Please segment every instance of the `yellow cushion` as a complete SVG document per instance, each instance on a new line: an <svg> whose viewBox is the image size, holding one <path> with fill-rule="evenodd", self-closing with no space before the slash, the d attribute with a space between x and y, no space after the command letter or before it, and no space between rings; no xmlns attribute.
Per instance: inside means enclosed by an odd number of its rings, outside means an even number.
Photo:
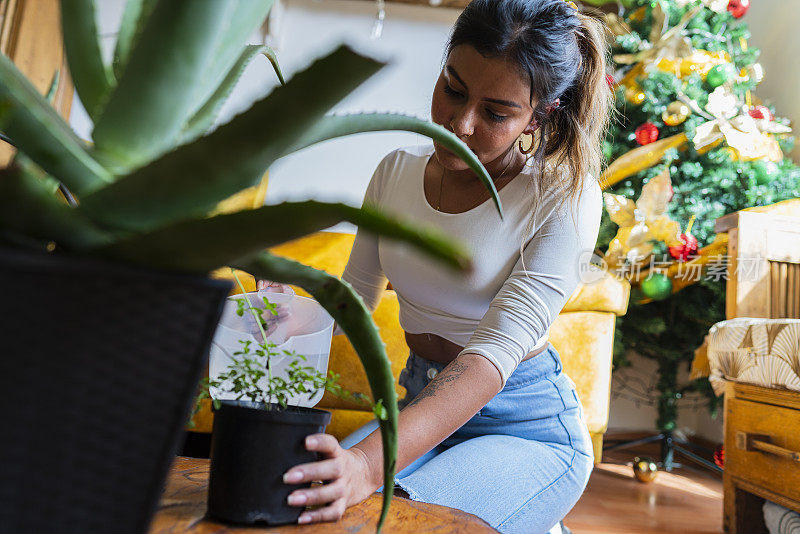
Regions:
<svg viewBox="0 0 800 534"><path fill-rule="evenodd" d="M242 293L239 283L236 282L230 268L228 267L222 267L210 273L211 278L229 280L233 282L233 286L230 295L234 295ZM236 270L236 276L244 288L246 292L252 292L256 290L256 282L254 277L250 274L240 270Z"/></svg>
<svg viewBox="0 0 800 534"><path fill-rule="evenodd" d="M374 419L372 412L360 410L338 409L333 409L331 421L326 428L325 432L334 436L340 441L361 427Z"/></svg>
<svg viewBox="0 0 800 534"><path fill-rule="evenodd" d="M319 232L314 234L288 242L270 249L273 254L295 260L335 276L341 276L344 271L355 238L354 234L330 232Z"/></svg>
<svg viewBox="0 0 800 534"><path fill-rule="evenodd" d="M609 272L605 272L600 280L587 284L579 284L562 310L562 312L581 311L609 312L620 316L626 314L630 292L630 285L628 281L617 277Z"/></svg>
<svg viewBox="0 0 800 534"><path fill-rule="evenodd" d="M606 312L586 311L562 313L557 317L550 329L550 341L561 357L565 373L573 380L583 408L585 420L591 433L604 433L607 426L609 410L613 347L613 339L616 315Z"/></svg>
<svg viewBox="0 0 800 534"><path fill-rule="evenodd" d="M224 200L219 203L211 214L212 216L222 214L257 208L263 206L265 200L268 184L268 172L265 172L259 183L240 191Z"/></svg>
<svg viewBox="0 0 800 534"><path fill-rule="evenodd" d="M405 389L397 383L400 372L404 367L409 354L409 349L405 342L404 333L398 322L399 305L395 291L386 291L373 315L373 319L378 327L382 339L385 344L395 381L395 387L400 399L405 395ZM333 338L329 363L329 370L340 375L339 383L348 391L366 394L372 398L364 369L356 353L347 337L342 334ZM325 409L334 408L344 408L369 410L369 408L345 401L336 396L326 392L318 406Z"/></svg>

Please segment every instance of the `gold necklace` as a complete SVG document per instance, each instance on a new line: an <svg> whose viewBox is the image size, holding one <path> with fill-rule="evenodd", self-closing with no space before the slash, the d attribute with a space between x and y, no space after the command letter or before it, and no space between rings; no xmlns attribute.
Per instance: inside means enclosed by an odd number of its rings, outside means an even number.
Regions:
<svg viewBox="0 0 800 534"><path fill-rule="evenodd" d="M437 203L436 210L441 212L441 203L443 191L444 178L446 170L442 164L442 172L440 180L440 188ZM492 180L495 184L502 178L505 173L510 167L511 164L514 160L513 155L509 162L497 178Z"/></svg>

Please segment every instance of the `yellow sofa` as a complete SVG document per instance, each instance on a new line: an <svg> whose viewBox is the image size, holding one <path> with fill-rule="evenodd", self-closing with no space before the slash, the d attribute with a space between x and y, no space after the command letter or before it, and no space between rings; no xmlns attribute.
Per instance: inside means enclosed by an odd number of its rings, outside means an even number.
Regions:
<svg viewBox="0 0 800 534"><path fill-rule="evenodd" d="M577 288L551 327L550 340L561 356L565 371L575 383L582 403L587 424L592 435L596 463L601 460L603 435L607 427L609 408L613 340L616 316L626 312L630 288L629 284L607 273L600 281ZM321 232L273 248L273 253L299 261L337 276L342 275L355 236L349 234ZM373 316L386 347L396 381L409 355L398 319L398 303L395 291L387 289ZM370 393L366 378L358 357L345 336L335 336L332 345L329 370L340 375L340 383L351 392ZM333 417L327 431L340 439L371 419L373 414L365 407L344 401L327 393L317 407L332 411ZM404 389L396 382L396 388L400 399L405 393Z"/></svg>
<svg viewBox="0 0 800 534"><path fill-rule="evenodd" d="M561 356L565 371L575 383L582 403L587 424L592 437L596 463L601 461L603 435L607 427L609 410L612 352L616 316L626 314L630 290L628 282L607 273L600 281L577 288L551 327L549 339ZM296 260L334 275L341 276L355 237L351 234L320 232L271 249L273 253ZM380 330L391 363L399 399L406 393L396 380L407 359L408 351L398 319L398 301L394 291L387 289L373 317ZM335 336L332 343L329 370L340 375L340 384L350 391L369 394L369 387L360 361L345 336ZM333 417L326 431L341 439L372 418L371 411L326 393L317 407L332 411ZM260 183L232 197L219 205L217 214L253 208L263 205L268 183L266 172ZM210 403L206 402L201 410L195 414L187 431L210 434L213 421ZM246 291L255 290L255 279L246 273L238 273ZM214 276L231 278L229 269L220 269ZM240 293L236 285L232 293Z"/></svg>

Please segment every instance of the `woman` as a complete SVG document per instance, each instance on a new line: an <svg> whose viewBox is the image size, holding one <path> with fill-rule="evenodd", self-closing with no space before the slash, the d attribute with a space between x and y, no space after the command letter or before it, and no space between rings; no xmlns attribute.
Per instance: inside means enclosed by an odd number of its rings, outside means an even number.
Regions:
<svg viewBox="0 0 800 534"><path fill-rule="evenodd" d="M373 310L389 278L400 300L400 318L411 353L400 381L408 390L399 418L398 487L412 499L454 507L477 515L502 532L545 532L562 519L582 494L592 468L592 448L573 383L562 373L559 356L547 339L548 328L578 284L578 255L594 248L603 204L597 179L601 157L600 145L610 111L611 93L605 79L605 50L601 25L563 0L474 0L457 20L447 48L446 61L432 96L431 119L458 135L479 158L493 178L506 213L501 221L485 187L459 158L440 145L395 150L382 160L369 185L364 201L421 223L433 224L472 248L475 269L461 277L406 247L359 231L344 276ZM334 520L382 486L381 439L374 422L339 443L331 435L310 435L305 445L327 459L289 469L284 478L287 483L325 480L322 486L292 492L289 505L324 505L300 515L300 523Z"/></svg>

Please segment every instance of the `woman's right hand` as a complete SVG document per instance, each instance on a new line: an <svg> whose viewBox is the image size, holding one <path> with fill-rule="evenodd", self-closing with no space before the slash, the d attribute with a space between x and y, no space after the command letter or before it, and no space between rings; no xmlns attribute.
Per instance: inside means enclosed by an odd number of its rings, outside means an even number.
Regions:
<svg viewBox="0 0 800 534"><path fill-rule="evenodd" d="M272 293L277 293L294 295L295 293L293 289L288 285L261 279L256 279L256 289L260 291L264 291Z"/></svg>
<svg viewBox="0 0 800 534"><path fill-rule="evenodd" d="M290 314L289 306L278 303L274 303L273 313L264 313L262 316L266 324L265 332L267 336L271 336L275 332L279 325L288 319ZM260 297L264 296L269 300L269 293L281 294L294 295L294 290L288 285L261 279L256 279L256 288Z"/></svg>
<svg viewBox="0 0 800 534"><path fill-rule="evenodd" d="M256 279L256 286L258 291L265 291L270 293L295 294L294 290L288 285L261 279ZM279 305L275 308L278 314L275 319L280 320L285 319L288 315L288 311L283 306ZM337 323L335 323L332 335L343 335L344 332ZM274 330L274 326L270 331Z"/></svg>

